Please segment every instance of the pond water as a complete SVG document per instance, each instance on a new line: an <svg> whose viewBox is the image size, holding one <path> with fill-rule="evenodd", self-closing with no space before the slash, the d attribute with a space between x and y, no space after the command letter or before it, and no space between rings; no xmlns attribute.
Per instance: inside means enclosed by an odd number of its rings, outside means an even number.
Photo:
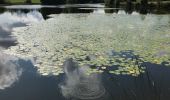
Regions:
<svg viewBox="0 0 170 100"><path fill-rule="evenodd" d="M141 15L134 10L129 16L128 12L120 8L106 8L101 4L89 4L87 5L69 5L53 6L27 5L6 6L0 7L0 100L80 100L170 100L170 86L170 69L169 65L164 66L169 63L170 57L168 50L170 50L169 40L170 34L170 14L160 15L153 14ZM126 59L130 58L134 59L139 55L146 61L139 66L133 68L140 70L141 73L134 73L133 70L128 71L125 67L119 69L120 64L113 65L116 67L101 67L103 73L93 73L91 76L85 75L85 71L89 69L89 66L84 68L79 68L75 62L70 59L64 61L64 72L57 68L57 73L55 73L55 68L51 67L52 57L48 55L57 56L52 53L54 52L47 53L45 52L53 51L54 47L59 45L52 41L58 41L58 43L70 43L70 41L75 45L83 48L87 46L88 51L84 54L90 54L97 49L94 49L88 48L91 45L85 45L90 43L98 49L102 47L101 51L110 46L109 41L113 42L113 38L115 41L115 51L111 52L113 56ZM153 50L160 48L160 49L156 56L161 62L153 60L149 55L158 51ZM23 33L20 32L12 34L13 30L21 29L19 28L30 25L29 27L22 29ZM87 64L89 60L97 59L92 55L85 57L86 62L82 62ZM73 49L73 53L82 56L76 52L83 51L79 49ZM97 43L93 40L103 37L103 39ZM66 52L60 51L61 56L64 58ZM26 57L27 53L29 55L35 55L30 59ZM48 33L42 33L41 28L45 27L47 27L44 32ZM49 48L49 50L39 50L44 47ZM63 39L70 36L69 42ZM59 32L54 34L50 31L56 31L57 30ZM142 48L141 52L134 52L138 50ZM110 70L118 70L110 73ZM87 41L79 40L80 39L87 39ZM48 16L51 14L58 14L56 15ZM155 48L153 49L148 49L148 47ZM62 48L63 44L58 46ZM149 54L144 51L150 51ZM114 59L115 62L120 59ZM127 63L122 62L125 66ZM133 61L129 63L133 65ZM104 62L96 62L102 64ZM141 53L136 56L136 53ZM66 33L64 34L57 34L59 33ZM135 64L139 62L136 60ZM115 32L115 35L111 34ZM140 44L142 46L136 46ZM160 46L154 46L160 44ZM20 56L16 55L20 53ZM15 55L9 55L14 53ZM148 56L144 56L145 53ZM106 34L102 33L109 32ZM75 58L76 60L80 57ZM49 23L53 24L48 25Z"/></svg>

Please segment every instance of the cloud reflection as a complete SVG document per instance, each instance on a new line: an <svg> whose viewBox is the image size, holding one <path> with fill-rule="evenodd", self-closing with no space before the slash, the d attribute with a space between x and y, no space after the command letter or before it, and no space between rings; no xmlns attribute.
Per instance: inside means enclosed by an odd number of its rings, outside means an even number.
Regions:
<svg viewBox="0 0 170 100"><path fill-rule="evenodd" d="M44 20L42 14L38 11L37 10L31 11L30 9L30 12L26 13L23 11L24 12L17 10L19 11L12 12L12 11L10 12L8 11L2 14L0 14L0 46L6 48L8 47L16 44L16 40L15 38L11 36L11 31L12 33L13 28L18 27L25 26L27 24L33 23L37 23Z"/></svg>
<svg viewBox="0 0 170 100"><path fill-rule="evenodd" d="M17 63L18 58L4 54L0 53L0 90L6 89L6 88L11 86L13 84L18 80L22 73L22 70Z"/></svg>
<svg viewBox="0 0 170 100"><path fill-rule="evenodd" d="M77 98L83 100L98 100L105 95L105 89L102 84L101 82L100 75L96 73L95 74L87 75L86 72L90 69L89 66L87 66L79 67L72 59L68 59L64 64L64 70L66 77L64 81L64 84L61 84L60 86L62 94L65 98Z"/></svg>
<svg viewBox="0 0 170 100"><path fill-rule="evenodd" d="M11 31L12 28L18 26L20 25L18 24L28 24L38 22L44 20L42 14L38 11L34 10L36 11L31 11L28 13L16 12L14 13L10 12L6 12L0 15L0 27L6 31Z"/></svg>

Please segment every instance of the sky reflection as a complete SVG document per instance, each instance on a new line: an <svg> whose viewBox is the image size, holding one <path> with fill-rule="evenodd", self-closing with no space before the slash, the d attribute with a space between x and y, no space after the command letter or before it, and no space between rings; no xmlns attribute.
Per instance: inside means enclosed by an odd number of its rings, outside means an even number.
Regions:
<svg viewBox="0 0 170 100"><path fill-rule="evenodd" d="M23 24L27 24L35 22L38 22L43 20L43 17L40 12L36 11L29 11L31 12L24 14L26 13L18 12L13 13L11 12L6 12L0 15L0 20L1 18L0 23L0 25L2 28L3 29L6 31L11 31L12 28L17 26L16 25L16 24L23 23Z"/></svg>
<svg viewBox="0 0 170 100"><path fill-rule="evenodd" d="M21 12L22 11L12 12L8 12L8 11L4 13L0 14L0 46L3 47L8 47L12 45L15 45L15 41L17 41L15 39L11 37L11 33L13 29L13 28L17 27L21 27L31 23L37 23L44 20L44 19L42 15L39 11L35 10L34 10L32 11L31 11L27 13Z"/></svg>
<svg viewBox="0 0 170 100"><path fill-rule="evenodd" d="M22 69L18 67L20 66L18 64L17 62L18 58L4 54L0 53L0 90L6 89L6 88L11 86L13 84L18 80L22 73Z"/></svg>

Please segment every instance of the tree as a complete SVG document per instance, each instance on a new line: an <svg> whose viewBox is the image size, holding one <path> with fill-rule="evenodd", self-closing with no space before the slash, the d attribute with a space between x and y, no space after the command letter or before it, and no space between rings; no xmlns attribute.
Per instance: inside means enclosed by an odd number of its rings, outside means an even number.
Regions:
<svg viewBox="0 0 170 100"><path fill-rule="evenodd" d="M5 0L0 0L0 4L4 4L5 2Z"/></svg>
<svg viewBox="0 0 170 100"><path fill-rule="evenodd" d="M26 3L31 4L32 3L31 0L26 0Z"/></svg>

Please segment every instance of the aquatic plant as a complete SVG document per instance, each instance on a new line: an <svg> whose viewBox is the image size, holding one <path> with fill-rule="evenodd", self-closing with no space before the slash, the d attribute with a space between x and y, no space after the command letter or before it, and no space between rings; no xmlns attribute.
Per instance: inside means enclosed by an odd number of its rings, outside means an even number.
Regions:
<svg viewBox="0 0 170 100"><path fill-rule="evenodd" d="M142 64L146 62L149 62L157 64L163 64L168 67L170 63L170 32L170 25L168 22L170 16L160 15L162 16L148 15L145 16L141 15L128 15L94 14L62 14L58 15L51 15L52 18L41 22L37 24L33 24L26 27L18 28L14 30L13 34L18 40L18 45L10 48L5 52L17 55L21 57L31 57L35 58L36 62L35 66L37 66L39 72L43 75L47 75L51 74L56 75L63 73L63 63L67 58L71 58L81 66L86 65L90 66L92 69L86 72L87 74L96 73L101 73L111 67L117 67L117 70L109 70L110 73L117 74L124 74L128 75L137 76L145 70Z"/></svg>

